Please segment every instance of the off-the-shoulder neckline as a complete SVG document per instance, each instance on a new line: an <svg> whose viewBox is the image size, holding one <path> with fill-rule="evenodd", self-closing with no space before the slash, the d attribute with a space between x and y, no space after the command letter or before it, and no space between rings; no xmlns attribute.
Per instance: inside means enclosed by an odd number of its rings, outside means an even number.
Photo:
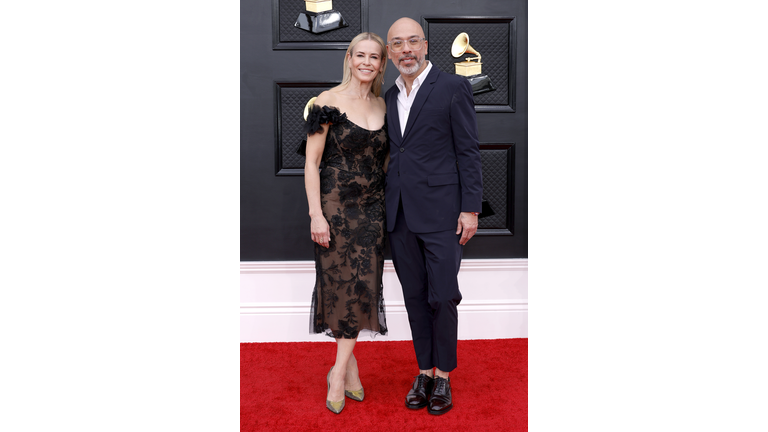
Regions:
<svg viewBox="0 0 768 432"><path fill-rule="evenodd" d="M350 120L346 112L340 112L339 108L332 106L324 105L321 107L326 107L330 109L335 110L341 114L345 115L346 117L346 121L359 128L369 132L377 132L383 129L386 125L386 112L385 115L385 120L383 124L379 129L373 130L368 129L364 128L361 126Z"/></svg>

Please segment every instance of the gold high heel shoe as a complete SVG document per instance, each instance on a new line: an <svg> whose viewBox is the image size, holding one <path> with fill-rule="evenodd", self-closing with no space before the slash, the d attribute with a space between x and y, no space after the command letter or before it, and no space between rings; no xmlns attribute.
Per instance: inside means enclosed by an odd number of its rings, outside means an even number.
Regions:
<svg viewBox="0 0 768 432"><path fill-rule="evenodd" d="M361 385L361 389L353 391L345 390L345 396L348 397L353 400L362 402L364 398L364 389Z"/></svg>
<svg viewBox="0 0 768 432"><path fill-rule="evenodd" d="M333 402L329 400L326 400L326 407L330 410L336 414L339 414L343 409L345 405L345 399L340 400L342 401ZM330 375L333 368L332 366L327 376L328 391L330 391Z"/></svg>
<svg viewBox="0 0 768 432"><path fill-rule="evenodd" d="M348 397L353 400L362 402L364 398L364 389L361 385L361 387L359 390L351 391L345 390L345 396Z"/></svg>
<svg viewBox="0 0 768 432"><path fill-rule="evenodd" d="M351 399L354 400L359 401L363 401L364 397L364 388L359 389L361 390L351 391L345 390L345 395Z"/></svg>

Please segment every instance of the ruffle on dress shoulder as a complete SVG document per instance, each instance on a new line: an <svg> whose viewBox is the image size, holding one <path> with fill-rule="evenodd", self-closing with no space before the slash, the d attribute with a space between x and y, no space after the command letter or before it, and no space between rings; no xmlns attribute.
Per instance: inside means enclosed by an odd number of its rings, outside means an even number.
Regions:
<svg viewBox="0 0 768 432"><path fill-rule="evenodd" d="M303 132L308 135L312 135L321 129L321 124L334 123L340 123L347 120L346 114L340 112L338 108L325 106L319 107L318 105L314 105L309 112L305 123Z"/></svg>
<svg viewBox="0 0 768 432"><path fill-rule="evenodd" d="M312 135L321 129L321 124L335 123L342 123L347 121L346 113L341 113L338 108L334 107L324 106L321 107L316 104L312 106L303 127L303 134L311 136ZM297 151L298 155L306 156L306 140L303 139Z"/></svg>

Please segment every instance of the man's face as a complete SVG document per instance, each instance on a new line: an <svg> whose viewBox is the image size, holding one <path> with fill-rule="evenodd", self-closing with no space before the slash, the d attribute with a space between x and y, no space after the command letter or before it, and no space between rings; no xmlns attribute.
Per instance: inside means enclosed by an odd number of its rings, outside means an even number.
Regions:
<svg viewBox="0 0 768 432"><path fill-rule="evenodd" d="M387 46L388 54L394 66L404 75L413 75L421 71L425 63L425 56L428 52L428 42L423 40L424 36L422 28L416 22L403 20L395 23L390 29L388 33L388 44ZM400 51L396 51L391 44L396 41L402 44Z"/></svg>

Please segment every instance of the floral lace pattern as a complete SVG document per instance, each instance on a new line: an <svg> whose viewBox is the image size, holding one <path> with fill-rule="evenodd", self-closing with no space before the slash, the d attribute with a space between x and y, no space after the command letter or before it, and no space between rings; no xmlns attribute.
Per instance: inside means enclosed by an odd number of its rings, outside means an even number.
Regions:
<svg viewBox="0 0 768 432"><path fill-rule="evenodd" d="M320 124L331 123L326 139L322 160L324 164L320 176L321 202L323 213L329 223L331 238L328 249L315 243L316 281L312 301L310 332L323 333L336 338L356 338L363 329L382 334L387 334L382 287L385 233L384 194L385 176L383 165L389 150L386 127L372 131L357 126L336 108L315 105L308 116L304 131L311 135L320 129Z"/></svg>

